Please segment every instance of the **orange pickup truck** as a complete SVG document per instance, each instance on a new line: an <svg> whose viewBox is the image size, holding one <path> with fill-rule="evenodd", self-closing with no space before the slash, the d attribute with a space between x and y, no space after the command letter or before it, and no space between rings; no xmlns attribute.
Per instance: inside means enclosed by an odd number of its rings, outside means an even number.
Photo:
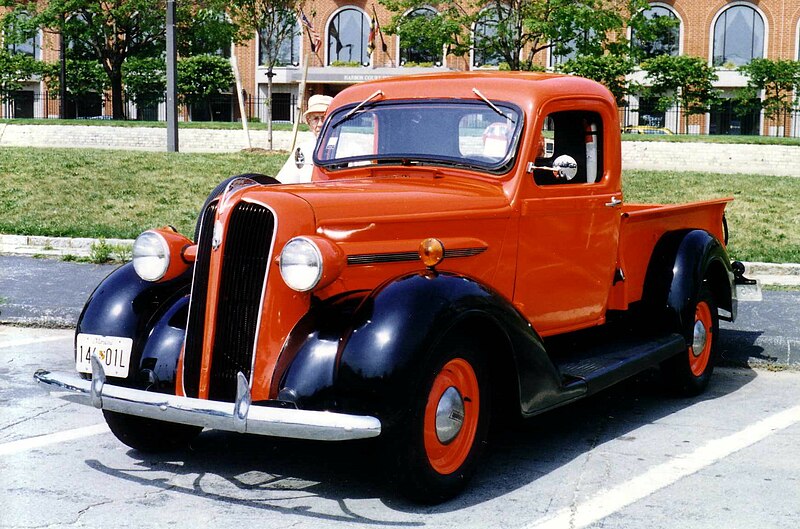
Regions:
<svg viewBox="0 0 800 529"><path fill-rule="evenodd" d="M132 261L105 278L89 299L77 325L75 352L76 374L36 372L39 381L84 392L103 413L112 431L125 444L144 451L183 447L204 428L330 441L378 437L388 444L387 463L395 466L397 484L410 496L423 502L440 502L460 492L477 466L492 416L532 416L583 398L649 368L660 367L669 385L686 394L697 394L707 386L715 363L719 319L734 320L737 306L732 268L725 246L724 199L681 205L626 204L621 191L620 129L614 97L602 86L586 79L559 75L491 72L412 76L355 85L336 95L316 145L312 183L281 185L272 178L253 174L228 179L211 193L199 217L195 242L167 227L146 231L135 241Z"/></svg>

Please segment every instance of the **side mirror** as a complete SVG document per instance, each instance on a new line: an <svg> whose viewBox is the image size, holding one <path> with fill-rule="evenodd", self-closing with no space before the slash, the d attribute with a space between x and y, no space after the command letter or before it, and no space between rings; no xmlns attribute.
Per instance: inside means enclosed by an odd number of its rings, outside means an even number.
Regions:
<svg viewBox="0 0 800 529"><path fill-rule="evenodd" d="M552 166L537 166L531 162L528 167L528 172L531 173L535 170L543 170L552 171L556 177L565 179L568 181L574 179L577 174L578 166L574 158L568 155L560 155L553 161Z"/></svg>

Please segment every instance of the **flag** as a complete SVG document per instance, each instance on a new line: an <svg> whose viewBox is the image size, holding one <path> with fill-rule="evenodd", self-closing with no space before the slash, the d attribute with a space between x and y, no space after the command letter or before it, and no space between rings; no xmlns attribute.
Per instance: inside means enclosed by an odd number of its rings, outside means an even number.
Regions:
<svg viewBox="0 0 800 529"><path fill-rule="evenodd" d="M368 39L368 43L367 48L369 56L372 54L375 48L376 36L378 29L378 23L376 15L373 13L370 24L370 29Z"/></svg>
<svg viewBox="0 0 800 529"><path fill-rule="evenodd" d="M384 38L383 32L378 20L377 15L374 4L372 6L372 13L371 30L370 34L373 49L375 46L375 40L374 35L376 31L380 35L382 46L382 50L385 54L388 48Z"/></svg>
<svg viewBox="0 0 800 529"><path fill-rule="evenodd" d="M316 31L311 22L306 16L302 10L300 12L300 20L302 25L305 26L309 35L311 43L311 51L316 52L320 47L322 42L319 33Z"/></svg>

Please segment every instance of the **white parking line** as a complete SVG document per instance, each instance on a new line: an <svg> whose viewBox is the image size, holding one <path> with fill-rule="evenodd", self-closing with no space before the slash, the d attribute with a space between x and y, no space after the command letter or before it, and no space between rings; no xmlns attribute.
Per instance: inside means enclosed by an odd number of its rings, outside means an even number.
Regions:
<svg viewBox="0 0 800 529"><path fill-rule="evenodd" d="M720 439L712 440L689 454L681 455L611 489L602 491L587 501L576 506L560 510L552 517L537 521L529 525L524 529L554 529L558 528L581 529L593 524L650 495L733 454L758 442L775 433L800 422L800 405L766 418L740 431Z"/></svg>
<svg viewBox="0 0 800 529"><path fill-rule="evenodd" d="M4 341L0 342L0 348L24 346L33 344L64 340L72 338L72 335L65 335L59 336L54 336L35 338L26 338L8 341Z"/></svg>
<svg viewBox="0 0 800 529"><path fill-rule="evenodd" d="M105 433L110 431L106 423L69 430L0 444L0 456L17 454L23 452L51 445L74 440Z"/></svg>

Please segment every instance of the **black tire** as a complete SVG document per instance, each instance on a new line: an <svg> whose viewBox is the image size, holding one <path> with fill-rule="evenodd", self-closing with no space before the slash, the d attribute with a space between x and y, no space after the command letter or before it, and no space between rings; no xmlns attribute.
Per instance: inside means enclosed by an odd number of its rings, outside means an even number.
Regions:
<svg viewBox="0 0 800 529"><path fill-rule="evenodd" d="M716 303L712 294L705 281L700 289L694 309L694 317L679 330L687 340L687 349L682 353L668 360L662 364L662 370L665 376L665 380L669 388L679 395L684 396L694 396L700 394L707 388L717 361L718 351L719 320Z"/></svg>
<svg viewBox="0 0 800 529"><path fill-rule="evenodd" d="M194 241L198 243L198 240L203 213L211 202L223 193L229 183L238 178L248 178L255 181L260 184L265 185L281 184L278 180L269 176L257 173L245 173L238 175L232 176L219 183L209 194L204 202L199 214L194 234Z"/></svg>
<svg viewBox="0 0 800 529"><path fill-rule="evenodd" d="M483 354L476 348L474 340L448 340L439 347L418 385L408 411L392 434L394 444L390 453L396 456L396 472L401 492L407 497L418 502L432 504L443 502L458 494L466 485L476 469L479 458L485 447L490 423L491 397L490 379ZM446 400L445 395L455 387L458 396L451 402L460 402L463 408L451 410L450 418L461 416L460 424L452 439L443 440L436 427L435 412L439 403ZM450 425L459 423L456 418Z"/></svg>
<svg viewBox="0 0 800 529"><path fill-rule="evenodd" d="M130 447L143 452L157 453L184 449L202 430L202 427L171 423L105 410L103 412L106 421L113 434L123 443Z"/></svg>

